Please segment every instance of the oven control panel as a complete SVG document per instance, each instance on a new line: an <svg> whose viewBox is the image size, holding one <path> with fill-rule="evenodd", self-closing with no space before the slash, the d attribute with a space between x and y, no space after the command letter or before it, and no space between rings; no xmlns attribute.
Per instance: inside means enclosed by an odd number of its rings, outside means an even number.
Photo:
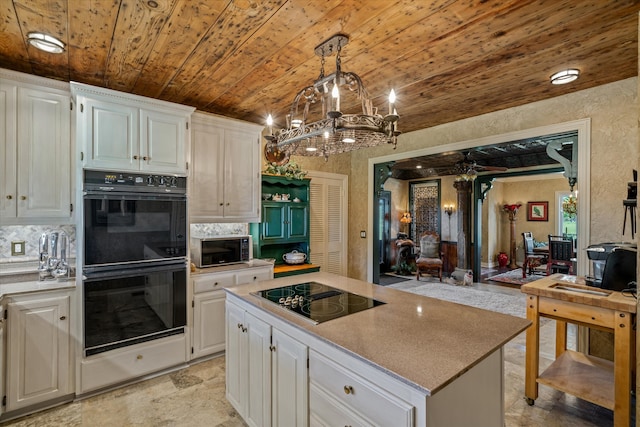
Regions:
<svg viewBox="0 0 640 427"><path fill-rule="evenodd" d="M186 177L182 177L169 175L139 174L124 172L112 172L85 170L84 185L85 183L85 190L112 191L166 191L179 192L186 191Z"/></svg>

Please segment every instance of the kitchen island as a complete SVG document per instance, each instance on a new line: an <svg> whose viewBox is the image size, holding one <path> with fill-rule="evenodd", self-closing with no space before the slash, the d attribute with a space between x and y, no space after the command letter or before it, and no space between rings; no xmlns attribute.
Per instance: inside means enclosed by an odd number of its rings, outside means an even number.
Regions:
<svg viewBox="0 0 640 427"><path fill-rule="evenodd" d="M614 426L629 426L631 420L635 346L636 300L631 294L585 286L584 278L561 274L556 274L521 286L521 291L527 294L527 317L533 324L527 331L526 342L526 361L525 394L528 403L532 406L538 395L538 384L543 384L614 411ZM614 360L612 361L567 349L567 322L612 333L614 337ZM556 322L555 361L541 373L540 368L540 317L553 318Z"/></svg>
<svg viewBox="0 0 640 427"><path fill-rule="evenodd" d="M531 324L528 320L400 291L328 273L319 272L275 279L227 289L227 397L249 425L344 425L447 426L455 425L500 426L504 422L503 346ZM359 312L317 324L255 294L260 291L297 284L304 282L323 284L384 303Z"/></svg>

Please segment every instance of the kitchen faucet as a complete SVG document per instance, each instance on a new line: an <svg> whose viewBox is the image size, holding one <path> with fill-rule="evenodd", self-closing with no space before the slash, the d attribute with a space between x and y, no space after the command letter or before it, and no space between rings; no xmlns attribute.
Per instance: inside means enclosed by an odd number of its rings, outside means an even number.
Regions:
<svg viewBox="0 0 640 427"><path fill-rule="evenodd" d="M50 280L58 278L67 277L69 272L67 257L68 238L66 232L57 232L43 233L39 240L39 264L38 268L39 274L39 280ZM58 248L60 248L60 257L58 257Z"/></svg>

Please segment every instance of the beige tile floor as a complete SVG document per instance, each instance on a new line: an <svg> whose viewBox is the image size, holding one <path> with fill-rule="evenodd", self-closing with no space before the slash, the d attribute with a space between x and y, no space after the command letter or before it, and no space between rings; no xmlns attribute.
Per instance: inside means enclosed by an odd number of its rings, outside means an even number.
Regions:
<svg viewBox="0 0 640 427"><path fill-rule="evenodd" d="M224 357L218 357L169 374L96 396L80 400L29 416L6 422L1 426L170 426L212 426L229 427L246 425L225 398ZM613 412L544 386L540 386L540 395L533 406L529 406L524 399L525 333L518 336L505 346L505 427L530 426L558 427L563 426L604 427L613 425ZM555 322L548 320L541 329L542 366L549 363L553 353ZM487 284L486 290L493 292L518 292L520 290ZM570 332L570 338L576 336Z"/></svg>

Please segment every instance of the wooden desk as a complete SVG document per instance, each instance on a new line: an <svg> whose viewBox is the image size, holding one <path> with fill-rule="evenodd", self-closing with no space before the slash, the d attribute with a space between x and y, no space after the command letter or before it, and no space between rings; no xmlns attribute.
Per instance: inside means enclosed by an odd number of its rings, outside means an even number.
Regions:
<svg viewBox="0 0 640 427"><path fill-rule="evenodd" d="M620 292L603 290L576 283L582 281L574 276L556 274L521 286L521 291L527 294L527 317L532 323L526 334L526 359L525 396L529 405L533 405L538 395L538 384L544 384L614 411L614 426L628 427L631 419L631 398L633 366L635 351L635 335L634 328L636 312L636 299L623 296ZM566 349L566 328L567 322L614 333L614 362ZM539 337L540 317L548 317L556 320L556 360L543 373L539 374ZM600 295L589 293L594 291L604 293Z"/></svg>

